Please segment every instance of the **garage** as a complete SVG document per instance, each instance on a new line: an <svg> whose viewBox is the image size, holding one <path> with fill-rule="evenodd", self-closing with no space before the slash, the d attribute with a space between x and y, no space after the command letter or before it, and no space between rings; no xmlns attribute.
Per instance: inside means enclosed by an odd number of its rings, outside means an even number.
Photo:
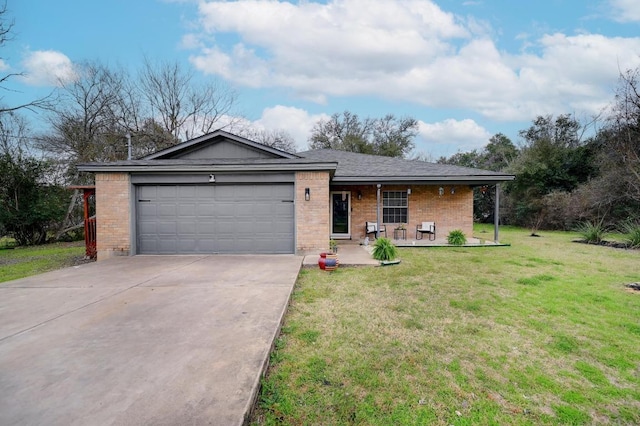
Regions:
<svg viewBox="0 0 640 426"><path fill-rule="evenodd" d="M217 253L240 254L277 254L294 253L294 185L290 183L245 183L241 184L170 184L136 185L136 241L138 254L202 254Z"/></svg>

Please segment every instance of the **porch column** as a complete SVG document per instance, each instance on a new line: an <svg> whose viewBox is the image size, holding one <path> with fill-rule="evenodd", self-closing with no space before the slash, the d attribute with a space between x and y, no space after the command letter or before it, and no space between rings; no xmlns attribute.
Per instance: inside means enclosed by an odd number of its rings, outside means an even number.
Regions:
<svg viewBox="0 0 640 426"><path fill-rule="evenodd" d="M381 184L377 184L377 188L376 209L376 224L377 222L376 231L376 239L378 239L380 234L380 200L381 188Z"/></svg>
<svg viewBox="0 0 640 426"><path fill-rule="evenodd" d="M495 188L495 196L494 219L494 242L499 243L499 205L500 189L500 185L496 183Z"/></svg>

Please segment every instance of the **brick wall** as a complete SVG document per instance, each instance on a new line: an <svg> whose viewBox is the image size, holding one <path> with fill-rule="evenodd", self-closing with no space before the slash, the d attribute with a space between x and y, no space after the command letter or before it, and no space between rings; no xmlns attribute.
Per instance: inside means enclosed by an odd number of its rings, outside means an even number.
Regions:
<svg viewBox="0 0 640 426"><path fill-rule="evenodd" d="M406 191L409 187L412 193L408 198L408 207L407 239L415 239L416 225L424 221L432 221L436 223L438 239L445 238L452 229L461 229L467 237L471 237L473 230L473 191L469 186L461 185L443 185L445 192L441 197L438 192L440 185L383 185L381 189L381 199L383 191ZM351 231L352 239L365 239L365 221L376 221L376 193L377 189L375 185L367 185L365 186L332 186L331 191L350 191L352 199ZM387 237L393 238L393 229L399 224L387 224ZM358 201L358 192L362 193L362 199ZM382 205L380 211L380 219L382 222ZM455 193L451 194L451 187L455 188Z"/></svg>
<svg viewBox="0 0 640 426"><path fill-rule="evenodd" d="M129 173L96 173L95 179L96 187L97 251L97 260L103 260L113 256L130 254L130 243L131 239L130 230L130 200L131 194L130 177Z"/></svg>
<svg viewBox="0 0 640 426"><path fill-rule="evenodd" d="M329 172L297 172L295 185L296 197L296 254L303 254L316 252L328 249L330 235L329 200ZM305 201L305 187L310 189L310 201Z"/></svg>

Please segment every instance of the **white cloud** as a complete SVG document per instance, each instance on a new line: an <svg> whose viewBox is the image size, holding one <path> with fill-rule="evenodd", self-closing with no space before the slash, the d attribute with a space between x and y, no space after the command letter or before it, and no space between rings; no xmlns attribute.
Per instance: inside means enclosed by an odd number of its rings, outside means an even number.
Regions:
<svg viewBox="0 0 640 426"><path fill-rule="evenodd" d="M640 3L636 0L610 0L610 4L612 9L613 18L620 22L636 22L640 21Z"/></svg>
<svg viewBox="0 0 640 426"><path fill-rule="evenodd" d="M471 119L456 120L454 119L447 119L443 121L434 123L426 123L419 120L419 131L416 147L418 151L425 151L437 155L450 155L458 150L464 151L483 148L488 142L492 135L484 128Z"/></svg>
<svg viewBox="0 0 640 426"><path fill-rule="evenodd" d="M51 50L37 51L29 52L23 61L22 64L25 71L22 79L25 83L34 86L58 86L62 83L74 80L76 76L72 62L67 56L60 52Z"/></svg>
<svg viewBox="0 0 640 426"><path fill-rule="evenodd" d="M319 114L313 115L304 110L299 108L276 105L276 106L264 109L260 118L253 123L254 127L267 130L284 130L292 136L296 143L298 150L301 151L308 149L308 139L315 124L322 119L326 120L330 117L325 114Z"/></svg>
<svg viewBox="0 0 640 426"><path fill-rule="evenodd" d="M371 96L439 108L471 109L491 119L506 121L528 120L537 115L573 112L593 115L611 99L619 71L640 66L640 38L607 37L594 34L548 34L536 40L526 38L523 52L511 54L499 49L490 35L494 32L485 23L447 13L431 0L332 0L327 3L243 0L231 2L202 2L199 7L202 37L209 37L190 59L201 72L219 75L236 84L253 88L276 87L289 88L297 97L323 104L330 97ZM630 16L640 9L638 1L610 0ZM231 46L215 43L216 35L233 32L240 41Z"/></svg>

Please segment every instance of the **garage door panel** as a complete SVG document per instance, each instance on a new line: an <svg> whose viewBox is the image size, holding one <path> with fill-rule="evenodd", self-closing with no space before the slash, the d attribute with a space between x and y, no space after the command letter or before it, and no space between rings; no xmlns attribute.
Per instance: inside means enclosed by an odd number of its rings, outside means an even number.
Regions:
<svg viewBox="0 0 640 426"><path fill-rule="evenodd" d="M175 199L177 195L177 186L157 186L156 195L157 199Z"/></svg>
<svg viewBox="0 0 640 426"><path fill-rule="evenodd" d="M151 254L202 253L294 253L294 190L292 184L246 184L242 185L155 185L137 187L138 200L137 215L138 252Z"/></svg>
<svg viewBox="0 0 640 426"><path fill-rule="evenodd" d="M169 239L164 237L157 241L157 250L158 254L168 254L177 253L177 241L173 238Z"/></svg>
<svg viewBox="0 0 640 426"><path fill-rule="evenodd" d="M156 233L159 235L170 235L175 236L177 233L177 223L174 221L159 221L157 222L157 226Z"/></svg>
<svg viewBox="0 0 640 426"><path fill-rule="evenodd" d="M169 217L173 218L177 217L177 205L164 202L164 203L158 205L157 212L158 216L163 217Z"/></svg>

